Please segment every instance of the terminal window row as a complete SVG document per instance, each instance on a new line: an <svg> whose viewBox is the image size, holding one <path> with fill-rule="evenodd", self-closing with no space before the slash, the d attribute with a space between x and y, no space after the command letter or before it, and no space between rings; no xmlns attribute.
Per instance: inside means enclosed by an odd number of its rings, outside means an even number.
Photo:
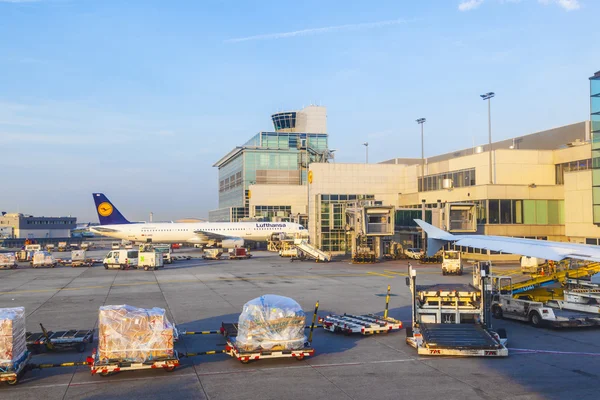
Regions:
<svg viewBox="0 0 600 400"><path fill-rule="evenodd" d="M452 187L463 187L476 186L475 168L468 169L453 171L437 174L427 175L423 178L418 178L418 191L422 192L440 190L444 189L443 184L444 179L452 179Z"/></svg>
<svg viewBox="0 0 600 400"><path fill-rule="evenodd" d="M593 165L591 157L590 159L586 159L558 164L555 165L556 175L555 183L558 185L564 185L564 173L574 171L581 171L590 169L595 168L600 168L600 165Z"/></svg>
<svg viewBox="0 0 600 400"><path fill-rule="evenodd" d="M75 224L75 220L27 220L26 223L28 225L66 225Z"/></svg>

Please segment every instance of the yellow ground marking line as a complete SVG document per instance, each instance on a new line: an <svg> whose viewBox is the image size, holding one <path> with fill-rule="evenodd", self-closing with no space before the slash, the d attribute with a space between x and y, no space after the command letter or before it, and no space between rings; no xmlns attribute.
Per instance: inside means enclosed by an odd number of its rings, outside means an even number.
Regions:
<svg viewBox="0 0 600 400"><path fill-rule="evenodd" d="M408 274L406 273L393 271L387 270L382 271L388 274L392 274L402 276L408 276Z"/></svg>
<svg viewBox="0 0 600 400"><path fill-rule="evenodd" d="M380 276L388 278L392 278L396 277L394 275L390 275L374 272L367 272L367 274L372 275Z"/></svg>
<svg viewBox="0 0 600 400"><path fill-rule="evenodd" d="M318 279L326 277L371 277L371 273L356 273L354 274L321 274L297 276L278 276L246 277L248 278L238 277L221 277L214 279L202 279L202 278L178 280L159 281L145 282L121 283L111 285L87 286L68 288L39 289L35 290L8 291L0 292L0 295L9 294L43 293L62 291L73 291L95 289L107 289L111 287L122 287L148 285L157 285L173 283L200 283L209 282L232 281L255 280L295 279ZM394 276L384 275L380 275L390 278Z"/></svg>

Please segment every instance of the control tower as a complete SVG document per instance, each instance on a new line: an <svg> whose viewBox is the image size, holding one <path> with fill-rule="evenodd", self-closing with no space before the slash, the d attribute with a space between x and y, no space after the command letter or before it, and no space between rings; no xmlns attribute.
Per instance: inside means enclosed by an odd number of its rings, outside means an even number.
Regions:
<svg viewBox="0 0 600 400"><path fill-rule="evenodd" d="M271 116L275 131L280 132L301 132L320 133L324 134L327 133L326 108L327 107L321 106L310 105L298 111L289 111L276 113Z"/></svg>

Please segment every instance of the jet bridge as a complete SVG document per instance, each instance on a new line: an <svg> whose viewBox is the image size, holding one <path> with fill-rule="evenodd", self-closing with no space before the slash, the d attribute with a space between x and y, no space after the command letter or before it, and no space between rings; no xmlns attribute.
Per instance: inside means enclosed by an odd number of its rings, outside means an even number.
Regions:
<svg viewBox="0 0 600 400"><path fill-rule="evenodd" d="M353 261L368 262L375 262L383 257L383 237L394 235L394 207L382 205L381 203L373 200L361 200L354 202L348 203L346 210L346 230L350 240Z"/></svg>

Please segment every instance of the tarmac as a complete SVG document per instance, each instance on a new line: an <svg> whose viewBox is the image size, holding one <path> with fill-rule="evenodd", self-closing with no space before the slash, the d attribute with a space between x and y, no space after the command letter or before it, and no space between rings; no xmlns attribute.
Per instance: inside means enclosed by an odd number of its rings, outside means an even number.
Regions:
<svg viewBox="0 0 600 400"><path fill-rule="evenodd" d="M180 367L171 373L160 370L128 371L105 377L90 374L88 366L30 370L16 386L0 385L0 398L13 399L262 399L403 399L597 399L600 368L600 329L564 330L536 329L524 323L494 319L494 328L505 328L508 334L510 353L508 358L461 358L419 357L413 348L406 345L404 331L366 337L359 335L347 336L316 329L313 338L314 356L300 361L293 359L260 360L244 364L224 354L184 358ZM266 252L256 252L251 260L226 260L208 261L197 259L178 261L158 271L128 270L107 270L100 266L77 268L32 269L24 264L17 270L0 270L0 307L25 306L28 331L39 331L39 322L50 330L97 328L98 308L103 305L129 304L137 307L163 307L180 330L195 331L218 330L223 322L236 322L244 303L263 294L278 294L294 298L305 310L308 323L318 299L320 317L332 313L383 313L387 285L392 289L389 315L410 326L410 295L405 283L407 261L388 261L376 264L353 265L346 261L326 263L294 262ZM181 353L224 349L225 339L219 335L183 336L175 347ZM461 276L442 276L439 266L413 264L418 270L418 284L450 282L467 283L471 281L470 268ZM33 363L54 363L84 360L98 344L94 343L83 354L72 351L34 355ZM508 265L495 268L497 274L520 274L516 267ZM200 252L176 250L175 255L188 254L198 257ZM94 258L106 252L91 252Z"/></svg>

